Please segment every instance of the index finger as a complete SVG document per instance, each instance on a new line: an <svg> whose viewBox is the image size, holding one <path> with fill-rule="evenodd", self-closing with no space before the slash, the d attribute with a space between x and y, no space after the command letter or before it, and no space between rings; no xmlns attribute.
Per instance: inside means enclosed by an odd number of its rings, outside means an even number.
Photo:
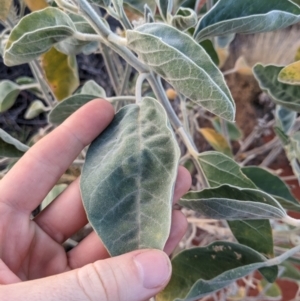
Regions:
<svg viewBox="0 0 300 301"><path fill-rule="evenodd" d="M29 213L35 209L45 197L62 175L81 152L83 148L92 142L107 126L112 121L114 114L114 110L110 103L104 100L97 99L90 102L78 110L57 128L29 149L19 161L0 182L0 202L4 203L15 209Z"/></svg>

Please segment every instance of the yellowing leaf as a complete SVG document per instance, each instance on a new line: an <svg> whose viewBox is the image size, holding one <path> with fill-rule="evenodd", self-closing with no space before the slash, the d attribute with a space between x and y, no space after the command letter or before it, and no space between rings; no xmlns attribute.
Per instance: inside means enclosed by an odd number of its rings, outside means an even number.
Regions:
<svg viewBox="0 0 300 301"><path fill-rule="evenodd" d="M223 67L229 55L229 50L226 48L222 48L218 47L217 46L216 51L218 55L219 61L219 68Z"/></svg>
<svg viewBox="0 0 300 301"><path fill-rule="evenodd" d="M48 2L47 4L46 0L24 0L24 1L28 7L31 11L35 11L43 9L47 7L48 7Z"/></svg>
<svg viewBox="0 0 300 301"><path fill-rule="evenodd" d="M42 64L45 74L46 78L54 93L58 100L62 100L67 97L71 95L76 89L79 85L79 77L77 68L77 64L75 56L68 56L58 51L54 48L52 48L41 57Z"/></svg>
<svg viewBox="0 0 300 301"><path fill-rule="evenodd" d="M282 69L280 73L279 72L278 80L281 82L294 85L299 85L300 83L300 60L289 65Z"/></svg>
<svg viewBox="0 0 300 301"><path fill-rule="evenodd" d="M252 69L247 63L244 57L242 56L240 56L237 60L235 64L234 70L235 69L239 74L246 75L252 75Z"/></svg>
<svg viewBox="0 0 300 301"><path fill-rule="evenodd" d="M296 52L294 60L297 61L299 61L300 59L300 48L298 48L297 52Z"/></svg>
<svg viewBox="0 0 300 301"><path fill-rule="evenodd" d="M5 21L9 12L10 8L12 4L12 0L0 0L0 20Z"/></svg>
<svg viewBox="0 0 300 301"><path fill-rule="evenodd" d="M199 130L200 132L211 146L216 150L221 152L230 157L232 157L231 149L226 140L221 134L217 133L214 129L208 128L203 128Z"/></svg>

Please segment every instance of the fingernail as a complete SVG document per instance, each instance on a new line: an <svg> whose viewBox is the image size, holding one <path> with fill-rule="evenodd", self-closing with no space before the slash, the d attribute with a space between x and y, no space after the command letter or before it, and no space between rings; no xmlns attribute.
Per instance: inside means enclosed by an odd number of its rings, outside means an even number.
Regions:
<svg viewBox="0 0 300 301"><path fill-rule="evenodd" d="M143 280L143 284L144 288L153 289L158 287L162 287L169 279L171 274L171 266L170 261L168 257L164 252L157 250L151 250L140 253L133 258L137 266L141 276Z"/></svg>

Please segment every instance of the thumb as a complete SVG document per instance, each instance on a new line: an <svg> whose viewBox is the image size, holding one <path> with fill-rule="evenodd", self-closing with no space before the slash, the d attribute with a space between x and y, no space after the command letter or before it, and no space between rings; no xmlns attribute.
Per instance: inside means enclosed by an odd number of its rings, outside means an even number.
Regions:
<svg viewBox="0 0 300 301"><path fill-rule="evenodd" d="M148 299L155 295L165 287L170 277L171 271L171 265L168 256L161 251L155 250L139 250L116 257L103 260L87 265L82 268L54 276L40 279L8 285L0 286L0 300L45 301L101 301L140 301Z"/></svg>

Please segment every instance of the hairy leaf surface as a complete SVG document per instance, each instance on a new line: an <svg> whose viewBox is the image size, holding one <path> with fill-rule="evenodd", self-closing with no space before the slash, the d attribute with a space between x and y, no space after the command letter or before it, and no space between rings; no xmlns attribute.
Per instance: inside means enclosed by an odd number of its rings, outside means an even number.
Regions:
<svg viewBox="0 0 300 301"><path fill-rule="evenodd" d="M220 71L214 64L202 47L198 44L188 35L179 31L173 27L167 25L155 23L140 26L134 30L127 30L128 47L137 53L141 61L145 63L152 69L172 85L181 93L190 99L198 105L219 116L230 121L234 120L235 110L235 105L229 90Z"/></svg>
<svg viewBox="0 0 300 301"><path fill-rule="evenodd" d="M4 131L5 130L0 129L0 156L7 157L17 158L22 156L29 148L29 147L25 145Z"/></svg>
<svg viewBox="0 0 300 301"><path fill-rule="evenodd" d="M39 100L36 100L32 102L27 109L24 116L26 120L27 119L32 119L41 114L42 113L47 111L47 107Z"/></svg>
<svg viewBox="0 0 300 301"><path fill-rule="evenodd" d="M0 112L4 112L6 111L13 106L21 90L20 91L20 87L13 82L8 80L4 80L0 82Z"/></svg>
<svg viewBox="0 0 300 301"><path fill-rule="evenodd" d="M179 8L172 20L171 24L175 27L182 31L184 31L190 28L195 26L198 20L197 15L194 10L187 8Z"/></svg>
<svg viewBox="0 0 300 301"><path fill-rule="evenodd" d="M236 141L240 140L243 136L243 135L242 131L238 128L236 123L225 121L229 138L230 138L230 140ZM212 124L217 132L222 133L221 124L220 118L216 117L212 119Z"/></svg>
<svg viewBox="0 0 300 301"><path fill-rule="evenodd" d="M280 128L283 132L288 133L289 131L293 126L296 120L297 114L297 112L287 109L279 105L276 106L275 116L276 126Z"/></svg>
<svg viewBox="0 0 300 301"><path fill-rule="evenodd" d="M12 31L5 48L4 61L6 65L11 66L26 63L38 57L49 50L53 45L73 35L76 30L76 28L69 16L59 9L50 7L43 10L34 12L24 17Z"/></svg>
<svg viewBox="0 0 300 301"><path fill-rule="evenodd" d="M230 242L219 241L211 244L205 247L188 249L180 253L172 259L172 276L170 281L166 288L156 297L156 301L195 301L220 289L225 287L243 277L258 269L264 270L266 279L271 282L275 280L277 275L277 271L276 267L269 268L267 274L264 267L272 265L272 261L267 261L266 258L257 252L243 245Z"/></svg>
<svg viewBox="0 0 300 301"><path fill-rule="evenodd" d="M270 0L266 1L256 0L245 0L241 1L231 0L219 0L215 6L205 15L200 20L194 34L195 38L199 41L214 36L220 36L235 33L241 33L246 34L270 31L287 27L300 21L300 7L289 0Z"/></svg>
<svg viewBox="0 0 300 301"><path fill-rule="evenodd" d="M180 153L175 139L167 119L165 111L157 101L151 98L144 98L140 104L128 105L122 108L108 127L91 145L87 153L86 161L82 173L80 186L84 205L89 221L102 240L111 255L119 255L136 249L147 248L153 248L162 249L166 242L170 229L173 191Z"/></svg>
<svg viewBox="0 0 300 301"><path fill-rule="evenodd" d="M75 94L65 99L54 107L50 113L48 117L49 118L49 122L53 124L60 124L65 120L77 110L85 104L94 99L95 99L95 95L77 94Z"/></svg>
<svg viewBox="0 0 300 301"><path fill-rule="evenodd" d="M101 97L105 98L106 97L106 93L104 89L93 80L88 80L83 86L80 92L81 94L92 95L96 96L97 97Z"/></svg>
<svg viewBox="0 0 300 301"><path fill-rule="evenodd" d="M276 200L271 196L261 191L254 189L240 188L228 185L223 185L218 187L206 189L194 192L190 192L183 196L180 201L180 205L193 210L199 212L208 218L229 220L246 219L256 219L269 218L280 219L286 216L286 212Z"/></svg>
<svg viewBox="0 0 300 301"><path fill-rule="evenodd" d="M198 161L210 186L215 187L226 184L243 188L251 188L256 189L255 184L243 174L240 166L232 159L218 152L206 152L199 154ZM239 242L248 246L270 257L274 255L273 248L273 244L272 231L269 220L252 220L242 221L235 220L237 221L228 221L231 231Z"/></svg>
<svg viewBox="0 0 300 301"><path fill-rule="evenodd" d="M295 199L290 190L288 186L277 176L262 168L254 166L248 166L242 168L242 172L250 179L252 180L257 187L273 196L286 210L300 211L300 206L299 202Z"/></svg>
<svg viewBox="0 0 300 301"><path fill-rule="evenodd" d="M269 94L273 98L274 102L288 109L293 110L300 112L300 86L291 85L282 83L278 80L278 76L283 67L276 66L270 65L265 66L258 64L253 67L253 72L259 84L260 88Z"/></svg>

